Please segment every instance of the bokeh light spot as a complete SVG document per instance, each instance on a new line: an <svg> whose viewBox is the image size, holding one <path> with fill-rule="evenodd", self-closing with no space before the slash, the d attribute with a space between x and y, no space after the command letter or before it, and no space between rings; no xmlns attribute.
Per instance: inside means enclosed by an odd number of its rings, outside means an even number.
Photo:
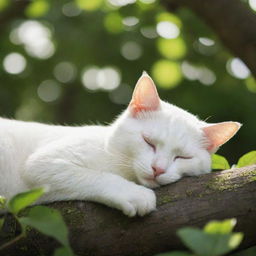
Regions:
<svg viewBox="0 0 256 256"><path fill-rule="evenodd" d="M156 30L159 35L164 38L169 39L177 38L179 36L180 32L179 28L175 24L168 21L162 21L158 23L156 27Z"/></svg>
<svg viewBox="0 0 256 256"><path fill-rule="evenodd" d="M62 7L62 12L65 16L70 17L74 17L80 15L82 11L74 2L69 2L65 4Z"/></svg>
<svg viewBox="0 0 256 256"><path fill-rule="evenodd" d="M13 52L13 53L8 54L4 59L3 62L3 66L6 72L10 73L11 74L18 74L22 72L23 72L26 67L26 59L21 54Z"/></svg>
<svg viewBox="0 0 256 256"><path fill-rule="evenodd" d="M169 89L174 87L178 85L182 79L182 75L180 67L181 66L177 63L172 61L166 60L159 60L153 65L152 70L152 74L157 84L163 88Z"/></svg>
<svg viewBox="0 0 256 256"><path fill-rule="evenodd" d="M153 39L157 37L158 35L156 31L155 27L148 26L146 27L142 27L140 30L141 34L145 37L149 39Z"/></svg>
<svg viewBox="0 0 256 256"><path fill-rule="evenodd" d="M35 18L43 16L48 12L49 8L49 3L47 1L43 0L35 0L31 2L25 10L25 14L29 17L31 18Z"/></svg>
<svg viewBox="0 0 256 256"><path fill-rule="evenodd" d="M104 25L108 32L109 31L111 33L119 33L123 31L123 25L122 18L119 13L115 12L113 12L108 14L107 14L104 19Z"/></svg>
<svg viewBox="0 0 256 256"><path fill-rule="evenodd" d="M185 43L183 39L179 37L180 38L173 39L169 39L159 38L157 41L157 46L158 50L161 54L164 57L172 59L178 59L183 58L186 54L186 47Z"/></svg>
<svg viewBox="0 0 256 256"><path fill-rule="evenodd" d="M76 3L78 6L80 8L87 11L94 11L100 8L103 2L103 0L76 0Z"/></svg>
<svg viewBox="0 0 256 256"><path fill-rule="evenodd" d="M122 56L128 60L135 60L141 57L142 53L142 48L138 43L131 41L127 42L121 47L121 52Z"/></svg>
<svg viewBox="0 0 256 256"><path fill-rule="evenodd" d="M132 4L136 2L136 0L108 0L109 3L114 6L117 7L126 6L124 5Z"/></svg>
<svg viewBox="0 0 256 256"><path fill-rule="evenodd" d="M183 27L182 26L182 23L179 17L173 14L167 12L163 12L159 14L158 14L156 18L157 23L158 22L167 21L174 24L179 28Z"/></svg>
<svg viewBox="0 0 256 256"><path fill-rule="evenodd" d="M139 21L139 19L133 16L129 16L124 18L123 17L122 23L126 26L131 27L137 25Z"/></svg>
<svg viewBox="0 0 256 256"><path fill-rule="evenodd" d="M44 59L50 58L54 53L55 52L55 48L51 40L51 31L45 26L39 22L35 21L24 21L18 28L17 36L19 41L23 44L24 44L26 52L30 55L30 56L39 58Z"/></svg>
<svg viewBox="0 0 256 256"><path fill-rule="evenodd" d="M193 65L186 61L183 61L181 65L181 68L182 72L187 79L190 80L197 80L201 82L203 84L208 86L214 84L216 80L216 76L214 72L211 70L205 67L197 67Z"/></svg>
<svg viewBox="0 0 256 256"><path fill-rule="evenodd" d="M226 67L228 72L233 76L239 79L245 79L250 76L250 71L244 63L238 58L233 58L228 61Z"/></svg>
<svg viewBox="0 0 256 256"><path fill-rule="evenodd" d="M247 89L251 92L254 93L256 93L256 81L254 77L251 76L247 78L245 82L246 82Z"/></svg>
<svg viewBox="0 0 256 256"><path fill-rule="evenodd" d="M252 10L256 11L256 0L249 0L249 6L250 6Z"/></svg>
<svg viewBox="0 0 256 256"><path fill-rule="evenodd" d="M213 40L209 38L204 37L200 37L198 40L200 43L206 46L213 46L215 44L214 40Z"/></svg>
<svg viewBox="0 0 256 256"><path fill-rule="evenodd" d="M129 86L125 84L123 84L116 89L111 92L110 92L109 96L110 100L116 104L128 104L132 96L132 88Z"/></svg>
<svg viewBox="0 0 256 256"><path fill-rule="evenodd" d="M54 75L57 80L63 83L67 83L74 80L74 79L76 75L76 69L74 65L72 63L68 62L62 62L58 64L57 64L54 69Z"/></svg>
<svg viewBox="0 0 256 256"><path fill-rule="evenodd" d="M6 8L10 2L9 0L0 0L0 10L2 10Z"/></svg>
<svg viewBox="0 0 256 256"><path fill-rule="evenodd" d="M44 80L39 86L37 92L40 99L45 102L52 102L56 100L60 97L61 92L61 88L59 84L56 81L52 80Z"/></svg>
<svg viewBox="0 0 256 256"><path fill-rule="evenodd" d="M96 90L100 89L107 90L113 90L115 89L119 86L121 79L120 73L116 68L112 67L105 67L101 69L95 66L86 69L85 70L82 74L82 82L85 88L89 89L90 90Z"/></svg>

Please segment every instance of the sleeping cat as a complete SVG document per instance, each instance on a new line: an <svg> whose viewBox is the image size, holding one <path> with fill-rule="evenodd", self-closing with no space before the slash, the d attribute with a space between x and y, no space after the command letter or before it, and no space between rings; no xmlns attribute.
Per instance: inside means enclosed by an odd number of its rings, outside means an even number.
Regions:
<svg viewBox="0 0 256 256"><path fill-rule="evenodd" d="M175 106L160 100L154 83L145 71L137 83L130 103L127 109L109 126L85 126L79 127L57 126L11 120L0 118L0 195L10 198L17 193L36 187L47 186L48 191L40 202L77 199L98 202L119 209L125 214L131 217L137 214L142 216L154 210L156 206L156 198L152 188L175 182L185 175L198 175L211 172L211 154L232 137L240 129L240 124L236 122L226 122L214 124L208 124L200 120L195 116Z"/></svg>

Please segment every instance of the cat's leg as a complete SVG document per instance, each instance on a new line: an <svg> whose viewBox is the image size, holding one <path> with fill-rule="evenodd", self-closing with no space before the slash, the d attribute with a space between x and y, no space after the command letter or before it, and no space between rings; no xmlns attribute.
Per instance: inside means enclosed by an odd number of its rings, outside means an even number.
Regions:
<svg viewBox="0 0 256 256"><path fill-rule="evenodd" d="M154 210L156 206L156 198L154 193L152 190L136 184L125 179L120 176L113 174L85 168L72 154L65 157L65 152L69 152L67 150L57 152L56 146L53 150L49 149L40 151L33 154L27 161L23 177L31 187L48 186L49 190L42 201L74 200L75 199L99 202L111 207L119 209L125 214L131 217L137 214L142 216Z"/></svg>

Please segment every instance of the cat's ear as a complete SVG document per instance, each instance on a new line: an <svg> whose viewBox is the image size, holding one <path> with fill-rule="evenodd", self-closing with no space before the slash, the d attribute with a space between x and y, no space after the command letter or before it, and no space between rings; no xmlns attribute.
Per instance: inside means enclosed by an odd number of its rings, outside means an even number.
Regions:
<svg viewBox="0 0 256 256"><path fill-rule="evenodd" d="M225 122L213 124L205 125L202 129L209 143L207 147L207 150L211 153L213 153L217 151L219 147L225 143L233 137L237 132L240 128L241 124L237 122L228 121L230 122Z"/></svg>
<svg viewBox="0 0 256 256"><path fill-rule="evenodd" d="M129 105L129 109L133 116L136 116L139 112L144 111L154 111L159 110L160 106L160 99L155 85L153 81L149 75L144 71L142 75L139 79L135 87L132 97L132 99Z"/></svg>

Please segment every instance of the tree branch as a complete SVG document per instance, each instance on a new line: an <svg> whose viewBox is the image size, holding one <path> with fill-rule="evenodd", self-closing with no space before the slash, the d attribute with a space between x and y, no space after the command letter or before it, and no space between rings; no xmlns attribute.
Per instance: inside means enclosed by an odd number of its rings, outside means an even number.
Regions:
<svg viewBox="0 0 256 256"><path fill-rule="evenodd" d="M166 6L169 11L173 11L173 7L177 8L177 6L189 8L210 26L220 38L225 46L236 56L242 59L251 71L255 78L256 76L256 35L255 31L256 25L256 14L246 6L246 4L239 0L165 0L161 0L162 4Z"/></svg>
<svg viewBox="0 0 256 256"><path fill-rule="evenodd" d="M245 236L242 246L244 248L255 244L256 202L256 165L243 168L210 173L199 177L186 177L176 183L165 186L156 190L158 202L158 206L156 211L145 217L128 218L119 211L94 203L77 201L73 202L56 202L49 206L59 209L64 217L70 229L70 238L72 246L78 255L152 255L155 253L177 249L183 249L184 247L176 236L177 229L186 226L194 226L201 227L210 220L236 217L238 222L236 230L244 232ZM22 252L23 256L29 256L42 254L47 255L52 255L53 249L59 246L56 242L34 231L30 231L27 238L17 243L16 246L2 251L3 255L15 256ZM5 228L5 234L13 232L11 221Z"/></svg>

